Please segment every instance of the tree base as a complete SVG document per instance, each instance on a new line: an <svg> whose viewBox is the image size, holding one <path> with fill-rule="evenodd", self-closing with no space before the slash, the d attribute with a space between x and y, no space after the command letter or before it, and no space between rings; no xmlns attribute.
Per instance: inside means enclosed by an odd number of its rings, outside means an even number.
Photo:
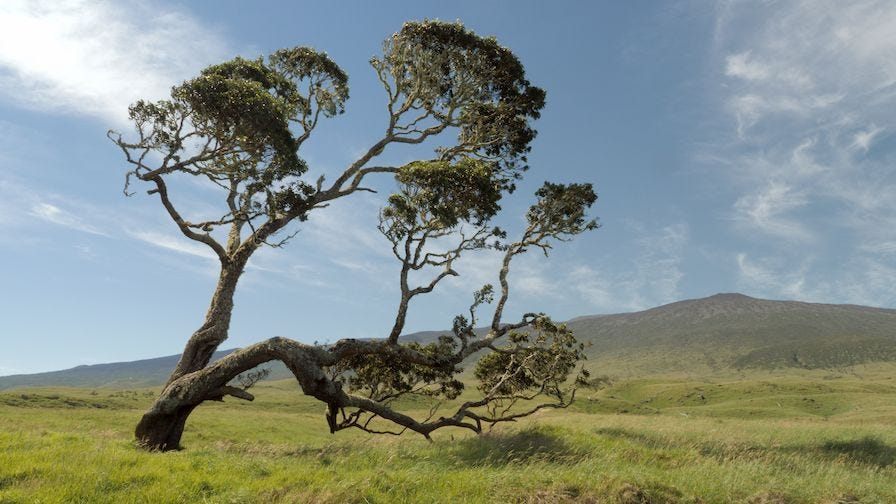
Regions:
<svg viewBox="0 0 896 504"><path fill-rule="evenodd" d="M161 414L150 411L143 415L135 430L136 440L140 447L148 451L172 451L181 449L180 441L188 418L195 406L179 408L174 414Z"/></svg>

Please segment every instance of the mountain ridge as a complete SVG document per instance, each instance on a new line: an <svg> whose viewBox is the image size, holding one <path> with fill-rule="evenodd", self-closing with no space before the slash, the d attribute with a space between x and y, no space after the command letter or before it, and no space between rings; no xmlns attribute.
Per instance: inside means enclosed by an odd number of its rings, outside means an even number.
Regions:
<svg viewBox="0 0 896 504"><path fill-rule="evenodd" d="M703 373L754 368L771 369L783 367L820 368L835 368L882 360L896 361L896 310L855 305L766 300L735 293L725 293L704 298L679 301L633 313L578 317L569 321L568 326L582 339L590 342L593 367L623 375L680 372ZM828 353L820 352L818 347L828 347ZM620 365L620 361L628 361L628 365Z"/></svg>
<svg viewBox="0 0 896 504"><path fill-rule="evenodd" d="M596 373L624 376L676 373L708 374L728 370L799 368L807 369L847 367L870 362L889 361L896 362L896 309L868 307L859 305L815 303L759 299L738 293L720 293L708 297L683 300L636 312L579 316L565 322L580 340L588 344L589 368ZM0 376L0 389L31 386L130 387L156 386L162 384L180 355L172 355L135 361L79 366L64 370L41 373ZM447 331L420 331L402 337L402 341L430 341ZM290 376L283 365L273 366L272 378L284 378ZM215 359L230 353L231 349L216 352Z"/></svg>

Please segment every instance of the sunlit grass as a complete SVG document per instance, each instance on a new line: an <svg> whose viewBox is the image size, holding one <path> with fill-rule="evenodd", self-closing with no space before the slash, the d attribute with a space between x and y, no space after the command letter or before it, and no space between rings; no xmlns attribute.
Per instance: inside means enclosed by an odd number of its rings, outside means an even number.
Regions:
<svg viewBox="0 0 896 504"><path fill-rule="evenodd" d="M75 389L20 390L0 395L0 502L519 502L850 502L896 502L896 395L891 377L882 375L863 379L811 380L799 377L766 377L709 381L655 379L623 382L602 390L583 390L574 409L544 413L477 438L462 431L441 431L432 443L414 435L377 437L358 432L327 433L321 404L298 395L290 382L262 383L257 388L258 401L205 405L194 412L183 440L187 450L165 454L143 452L132 445L132 427L152 398L151 391L94 391Z"/></svg>

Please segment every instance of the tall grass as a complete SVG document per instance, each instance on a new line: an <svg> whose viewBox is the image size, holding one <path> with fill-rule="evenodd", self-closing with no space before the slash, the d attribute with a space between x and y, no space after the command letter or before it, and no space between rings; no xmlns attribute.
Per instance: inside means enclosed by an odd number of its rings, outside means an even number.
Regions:
<svg viewBox="0 0 896 504"><path fill-rule="evenodd" d="M432 444L416 436L374 437L361 433L327 434L321 405L292 392L292 383L260 383L257 403L204 404L192 417L184 437L185 451L170 453L145 453L132 445L132 426L153 397L150 391L29 390L0 394L0 503L65 502L383 502L604 502L608 503L717 502L896 502L896 393L888 376L870 379L845 378L825 381L788 377L719 381L666 380L658 379L623 382L601 391L585 391L574 409L546 413L476 438L461 431L440 432Z"/></svg>

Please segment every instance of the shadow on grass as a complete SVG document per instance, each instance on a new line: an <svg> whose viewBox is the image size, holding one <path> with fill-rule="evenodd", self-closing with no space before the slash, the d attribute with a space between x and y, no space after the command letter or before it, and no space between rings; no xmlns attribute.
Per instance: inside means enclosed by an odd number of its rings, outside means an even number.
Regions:
<svg viewBox="0 0 896 504"><path fill-rule="evenodd" d="M572 464L587 456L584 450L574 447L564 440L562 433L542 426L509 433L490 433L460 441L452 446L452 452L457 461L464 464L475 465L501 466L519 463L529 463L539 461L555 464Z"/></svg>
<svg viewBox="0 0 896 504"><path fill-rule="evenodd" d="M615 427L601 427L593 430L598 435L612 438L629 440L651 447L662 447L667 443L653 436L631 430Z"/></svg>
<svg viewBox="0 0 896 504"><path fill-rule="evenodd" d="M22 471L17 471L5 474L0 474L0 491L18 484L24 484L31 480L39 478L43 472L33 468ZM0 499L0 502L7 502L1 499Z"/></svg>
<svg viewBox="0 0 896 504"><path fill-rule="evenodd" d="M881 467L896 466L896 446L887 444L877 437L869 435L858 439L850 440L833 440L811 445L803 445L784 447L774 447L751 443L717 442L706 442L696 445L700 455L723 460L734 458L770 460L775 454L799 454L814 453L830 459ZM595 433L602 436L630 441L651 449L662 449L675 447L675 443L656 436L615 427L595 429Z"/></svg>
<svg viewBox="0 0 896 504"><path fill-rule="evenodd" d="M896 464L896 447L886 444L878 438L873 436L866 436L859 439L844 441L828 441L819 445L819 449L827 455L836 458L843 458L858 463L886 467Z"/></svg>

